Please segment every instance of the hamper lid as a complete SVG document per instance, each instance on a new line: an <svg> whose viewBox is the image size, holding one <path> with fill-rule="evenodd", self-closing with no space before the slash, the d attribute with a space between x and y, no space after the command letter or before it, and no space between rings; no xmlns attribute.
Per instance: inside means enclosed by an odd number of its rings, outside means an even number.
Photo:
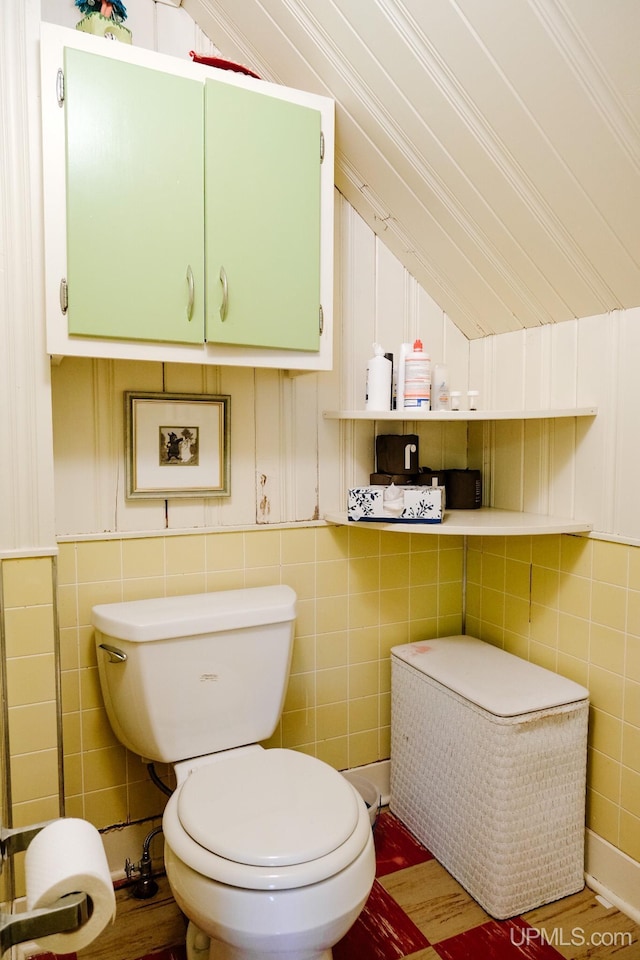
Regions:
<svg viewBox="0 0 640 960"><path fill-rule="evenodd" d="M496 716L510 717L554 707L588 698L588 690L575 682L473 637L458 635L392 647L390 654Z"/></svg>

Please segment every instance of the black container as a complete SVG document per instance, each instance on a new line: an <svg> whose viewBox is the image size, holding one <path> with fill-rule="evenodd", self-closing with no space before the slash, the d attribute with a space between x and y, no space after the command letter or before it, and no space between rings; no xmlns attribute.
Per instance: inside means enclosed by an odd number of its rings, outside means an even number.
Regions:
<svg viewBox="0 0 640 960"><path fill-rule="evenodd" d="M482 506L482 479L480 470L464 469L450 469L445 471L445 482L447 509L476 509Z"/></svg>
<svg viewBox="0 0 640 960"><path fill-rule="evenodd" d="M421 467L416 481L417 485L433 486L435 482L435 486L446 486L446 470L433 470L429 467Z"/></svg>
<svg viewBox="0 0 640 960"><path fill-rule="evenodd" d="M393 484L397 486L416 485L418 474L399 474L373 473L370 476L370 485L389 485Z"/></svg>
<svg viewBox="0 0 640 960"><path fill-rule="evenodd" d="M407 474L417 474L419 467L419 437L415 435L378 435L376 439L376 472L382 474L398 475Z"/></svg>

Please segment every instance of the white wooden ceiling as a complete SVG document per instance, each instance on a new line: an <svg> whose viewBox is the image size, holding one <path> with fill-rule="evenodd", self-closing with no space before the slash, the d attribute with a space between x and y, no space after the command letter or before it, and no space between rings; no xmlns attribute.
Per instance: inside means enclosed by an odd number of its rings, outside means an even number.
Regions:
<svg viewBox="0 0 640 960"><path fill-rule="evenodd" d="M183 0L183 6L225 57L248 64L263 78L332 96L336 101L336 186L467 337L473 338L640 305L640 0Z"/></svg>

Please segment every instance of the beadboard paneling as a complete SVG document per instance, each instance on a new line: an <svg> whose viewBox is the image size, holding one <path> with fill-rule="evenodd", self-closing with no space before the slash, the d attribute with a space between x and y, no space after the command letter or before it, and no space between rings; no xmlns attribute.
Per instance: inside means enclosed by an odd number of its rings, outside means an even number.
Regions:
<svg viewBox="0 0 640 960"><path fill-rule="evenodd" d="M495 506L590 519L597 533L635 542L640 538L640 517L636 479L640 458L637 438L640 419L640 392L637 388L637 358L640 354L640 309L635 308L472 342L470 346L470 365L490 408L518 409L594 405L598 408L597 418L496 423L491 428L489 473L485 477L486 501ZM479 458L479 434L474 434L473 457Z"/></svg>
<svg viewBox="0 0 640 960"><path fill-rule="evenodd" d="M384 244L470 339L636 306L640 301L640 140L637 50L640 43L640 8L634 0L469 0L411 3L401 0L243 0L183 0L184 7L229 58L250 64L262 77L334 97L337 105L336 185Z"/></svg>
<svg viewBox="0 0 640 960"><path fill-rule="evenodd" d="M384 432L419 432L423 466L477 466L482 469L486 504L534 511L572 514L592 520L597 531L623 538L640 539L640 512L635 502L637 398L633 357L637 355L637 310L614 312L561 323L522 327L477 339L441 308L448 298L428 295L423 270L410 271L392 236L397 226L380 206L376 222L358 212L349 193L335 193L335 352L333 372L289 377L285 372L210 368L65 359L53 372L56 533L64 536L102 533L227 527L309 520L343 508L347 486L366 482L374 464L375 423L323 421L322 409L363 407L367 361L376 340L397 357L400 343L420 336L434 361L447 360L452 389L479 388L482 407L509 409L598 404L596 420L486 424L385 424ZM128 389L223 393L231 395L231 497L210 500L128 501L125 496L125 462L122 393ZM184 10L148 3L140 4L130 22L137 42L180 55L181 48L215 49ZM518 68L500 25L490 37L479 12L460 8L460 27L498 55L504 78ZM582 8L584 33L579 50L590 50L601 27L609 67L617 33L589 5ZM430 10L445 55L470 79L476 67L462 63L454 39L442 33L451 9ZM404 38L423 36L421 22L402 20L400 3L386 11ZM75 15L62 0L43 0L43 16L63 24ZM314 86L308 71L318 54L308 31L299 54L308 57L303 75ZM516 8L508 5L505 23L531 13L532 4L521 0ZM568 21L545 24L546 38L564 36ZM544 92L527 88L531 110L543 111ZM608 119L617 127L620 142L631 143L619 111ZM310 21L303 18L290 36L280 38L283 52ZM628 78L620 65L614 84L631 96ZM339 115L340 136L350 138L349 119ZM269 32L276 20L276 0L269 0ZM344 25L352 33L353 11L346 11ZM359 46L351 66L365 63ZM211 38L216 44L226 38L226 27ZM548 235L548 257L555 257L554 240ZM363 181L361 195L375 196ZM414 64L399 67L409 77ZM263 37L266 52L272 38ZM603 226L602 243L610 234ZM551 75L560 66L554 58Z"/></svg>
<svg viewBox="0 0 640 960"><path fill-rule="evenodd" d="M640 539L640 509L638 491L640 472L640 391L638 365L640 354L640 308L625 312L620 318L620 333L618 347L618 374L613 383L611 391L614 395L616 406L616 441L613 461L616 465L613 489L613 501L615 505L613 533Z"/></svg>
<svg viewBox="0 0 640 960"><path fill-rule="evenodd" d="M39 145L40 119L35 105L39 103L37 63L30 45L22 39L32 37L39 27L36 3L5 3L0 6L0 419L2 426L2 464L0 468L0 557L22 549L52 549L54 545L51 432L48 359L44 351L41 231L42 215L42 195Z"/></svg>

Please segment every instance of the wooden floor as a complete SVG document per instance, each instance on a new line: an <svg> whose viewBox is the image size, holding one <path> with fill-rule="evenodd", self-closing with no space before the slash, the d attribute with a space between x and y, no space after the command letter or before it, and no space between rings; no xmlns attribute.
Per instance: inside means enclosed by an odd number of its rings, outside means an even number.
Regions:
<svg viewBox="0 0 640 960"><path fill-rule="evenodd" d="M559 960L640 960L640 928L618 910L603 903L588 889L510 920L494 921L389 811L383 811L375 828L377 876L364 912L346 936L334 948L334 960ZM172 899L165 879L160 880L160 890L152 901L132 900L129 887L117 891L117 918L113 927L104 932L95 944L75 955L67 955L64 960L185 960L184 937L186 922ZM36 960L59 960L52 954L39 953Z"/></svg>

